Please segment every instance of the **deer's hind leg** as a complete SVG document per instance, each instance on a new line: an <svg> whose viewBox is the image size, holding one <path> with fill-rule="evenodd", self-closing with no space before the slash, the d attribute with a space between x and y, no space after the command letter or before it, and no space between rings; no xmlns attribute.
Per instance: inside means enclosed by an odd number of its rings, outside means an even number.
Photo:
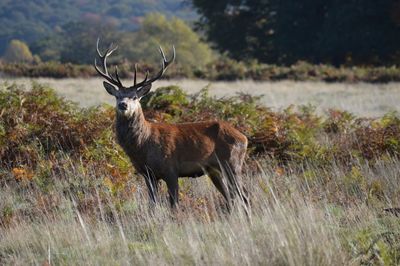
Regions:
<svg viewBox="0 0 400 266"><path fill-rule="evenodd" d="M214 167L207 167L206 170L207 174L210 178L212 182L217 189L222 195L225 199L227 204L228 209L232 208L231 207L231 199L228 188L226 182L224 182L223 174L222 174L221 170Z"/></svg>
<svg viewBox="0 0 400 266"><path fill-rule="evenodd" d="M228 180L229 186L229 192L232 199L233 199L238 195L242 201L247 205L249 201L248 198L248 194L246 189L243 184L242 179L242 169L244 162L246 154L246 149L243 149L239 144L232 152L231 156L228 161L222 163L222 167L224 168L225 174Z"/></svg>
<svg viewBox="0 0 400 266"><path fill-rule="evenodd" d="M232 169L230 165L229 165L225 167L225 171L228 181L229 193L232 200L234 200L238 195L240 199L240 200L247 205L248 205L249 200L248 199L248 193L241 179L241 174L238 174L238 172Z"/></svg>

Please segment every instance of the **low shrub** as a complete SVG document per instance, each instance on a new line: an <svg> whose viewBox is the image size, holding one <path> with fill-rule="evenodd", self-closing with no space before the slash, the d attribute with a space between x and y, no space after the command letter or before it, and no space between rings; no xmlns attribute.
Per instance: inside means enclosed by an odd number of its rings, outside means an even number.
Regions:
<svg viewBox="0 0 400 266"><path fill-rule="evenodd" d="M350 177L354 176L353 162L371 162L399 156L400 150L400 119L397 113L390 113L379 119L358 118L346 112L338 110L331 110L324 116L317 115L313 106L302 106L296 109L292 106L281 112L274 112L259 103L259 98L244 94L239 94L231 97L217 98L210 96L206 88L194 95L188 95L175 85L158 89L148 94L142 101L146 118L151 121L173 123L220 119L230 122L248 137L249 143L247 166L251 172L258 168L253 163L256 158L272 158L283 171L288 167L307 167L310 163L315 167L330 167L333 161L348 167ZM4 184L10 182L34 182L39 190L48 191L54 183L54 176L66 177L75 171L86 173L95 173L95 180L71 181L69 189L76 190L83 186L92 191L100 184L120 202L130 199L130 191L135 188L130 181L135 172L129 161L115 140L114 127L114 108L110 106L102 106L84 109L57 96L52 89L39 84L33 84L33 89L28 91L16 85L4 85L0 92L0 182Z"/></svg>
<svg viewBox="0 0 400 266"><path fill-rule="evenodd" d="M274 81L285 80L308 81L343 82L359 82L382 83L389 82L400 81L400 70L397 66L389 67L335 67L328 65L313 65L306 62L299 62L291 66L281 66L261 64L254 62L240 62L227 58L223 57L214 61L203 67L197 68L184 67L178 64L171 66L169 70L165 73L164 78L170 79L175 78L197 78L211 80L238 80L251 79L259 81ZM93 77L99 76L92 65L76 65L68 63L64 64L53 62L44 62L35 64L26 64L18 63L14 64L0 63L0 73L11 76L18 77L50 77L54 78ZM119 73L121 78L130 78L133 74L133 65L129 62L122 62L119 66ZM155 65L143 63L139 63L141 70L141 76L147 69L151 74L158 70L159 65Z"/></svg>
<svg viewBox="0 0 400 266"><path fill-rule="evenodd" d="M218 99L209 95L207 88L194 95L188 95L175 85L158 89L148 94L142 101L145 114L149 120L160 122L184 122L221 119L229 122L242 131L249 139L250 155L258 155L267 154L281 161L302 161L307 160L323 162L333 158L346 161L349 156L356 156L361 159L370 160L388 155L397 156L400 151L400 119L397 113L390 113L379 119L356 118L349 113L338 110L331 110L324 116L317 115L312 106L301 106L296 111L292 105L282 112L273 112L268 108L260 104L259 98L244 94ZM100 159L95 154L108 155L107 148L114 150L118 146L114 140L113 132L114 110L109 106L103 106L87 109L81 109L74 104L58 97L52 89L35 83L30 91L23 90L16 85L7 86L0 91L1 120L0 125L0 157L2 166L13 167L17 164L34 165L41 155L47 157L61 151L74 157L89 160L93 158Z"/></svg>

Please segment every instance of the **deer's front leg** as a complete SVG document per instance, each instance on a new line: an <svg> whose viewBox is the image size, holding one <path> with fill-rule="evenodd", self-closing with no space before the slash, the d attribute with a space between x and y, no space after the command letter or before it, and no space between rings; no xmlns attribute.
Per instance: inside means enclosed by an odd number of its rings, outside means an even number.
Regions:
<svg viewBox="0 0 400 266"><path fill-rule="evenodd" d="M171 174L164 178L167 185L169 194L169 199L171 207L174 208L177 206L179 199L179 191L178 176L174 174Z"/></svg>

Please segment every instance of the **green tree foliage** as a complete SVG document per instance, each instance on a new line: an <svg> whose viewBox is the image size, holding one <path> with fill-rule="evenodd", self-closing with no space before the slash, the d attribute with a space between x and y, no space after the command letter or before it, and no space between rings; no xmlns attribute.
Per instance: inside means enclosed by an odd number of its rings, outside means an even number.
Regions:
<svg viewBox="0 0 400 266"><path fill-rule="evenodd" d="M20 39L30 44L35 41L40 40L50 34L57 31L61 26L71 22L86 20L96 20L100 19L106 23L115 23L120 30L134 30L138 28L141 19L145 14L156 11L164 13L169 16L176 16L189 21L195 17L195 13L184 4L182 0L154 0L150 1L138 0L65 0L61 1L53 0L2 0L0 3L0 54L2 54L10 40L15 39Z"/></svg>
<svg viewBox="0 0 400 266"><path fill-rule="evenodd" d="M118 31L115 24L99 20L87 21L72 22L65 25L56 32L32 44L32 50L40 56L45 61L59 61L65 63L88 64L92 64L96 54L95 46L97 38L101 37L103 43L108 43L113 41L118 42L122 33Z"/></svg>
<svg viewBox="0 0 400 266"><path fill-rule="evenodd" d="M183 67L190 67L197 66L201 67L210 62L213 56L211 49L205 43L201 42L199 36L182 20L175 17L168 19L163 15L159 13L153 13L146 16L141 24L140 30L133 32L126 32L118 31L116 24L106 23L99 21L89 21L70 23L64 26L58 33L50 35L48 38L35 43L32 47L34 51L40 55L44 60L51 60L65 62L92 64L96 54L95 46L97 38L101 38L101 48L102 50L112 42L119 45L119 49L111 59L113 61L121 61L124 59L135 62L145 62L154 65L160 63L160 55L157 49L159 45L162 45L168 57L172 52L172 45L175 45L177 52L177 63Z"/></svg>
<svg viewBox="0 0 400 266"><path fill-rule="evenodd" d="M64 27L64 31L61 33L64 45L60 53L60 61L63 62L79 63L92 64L95 56L96 56L95 47L96 41L98 37L101 37L103 42L110 42L114 40L118 41L120 33L116 30L114 25L109 24L103 25L100 23L88 23L79 22L75 23L70 23Z"/></svg>
<svg viewBox="0 0 400 266"><path fill-rule="evenodd" d="M159 13L152 13L145 17L139 31L122 37L121 44L121 49L128 59L135 61L142 61L155 64L160 62L160 56L156 49L159 45L163 46L167 56L172 53L172 45L175 45L177 52L177 63L185 67L201 67L210 62L213 57L212 52L208 45L200 41L199 36L181 19L174 17L169 20L163 15Z"/></svg>
<svg viewBox="0 0 400 266"><path fill-rule="evenodd" d="M9 63L30 63L34 61L34 58L27 44L19 40L12 40L9 44L7 48L3 57L3 60Z"/></svg>
<svg viewBox="0 0 400 266"><path fill-rule="evenodd" d="M220 51L227 52L236 59L254 58L264 62L290 64L299 60L305 60L316 63L332 63L337 65L345 63L366 64L391 64L396 63L400 50L400 4L393 0L384 0L380 1L370 0L361 1L357 0L329 0L325 1L309 0L300 1L292 0L262 0L258 1L248 0L243 1L231 0L212 1L208 0L192 0L194 6L202 16L198 24L206 33L209 40L213 42Z"/></svg>
<svg viewBox="0 0 400 266"><path fill-rule="evenodd" d="M255 53L261 49L265 49L270 38L262 38L263 32L268 33L269 22L269 18L267 14L270 10L268 1L253 1L246 6L241 4L242 1L224 0L220 1L198 0L193 0L192 2L202 16L198 24L207 34L209 40L212 41L221 52L227 52L236 59L241 59L249 57L258 57ZM256 16L252 16L254 12L260 12Z"/></svg>

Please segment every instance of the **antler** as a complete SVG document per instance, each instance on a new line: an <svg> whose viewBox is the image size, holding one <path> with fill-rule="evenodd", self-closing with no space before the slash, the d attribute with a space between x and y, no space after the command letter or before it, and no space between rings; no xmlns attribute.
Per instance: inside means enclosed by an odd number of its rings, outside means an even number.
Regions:
<svg viewBox="0 0 400 266"><path fill-rule="evenodd" d="M122 84L119 77L117 65L115 68L115 79L110 73L109 75L106 63L107 61L107 57L111 55L118 47L118 46L113 47L112 43L103 55L102 55L99 49L99 37L97 40L96 48L98 55L101 60L103 71L99 69L97 65L97 61L95 58L95 68L98 73L108 81L112 84L117 86L118 88L122 88L126 89ZM159 79L163 74L168 66L175 60L176 54L175 48L173 45L173 54L170 60L167 60L165 54L163 50L160 45L159 50L162 57L161 65L161 69L155 76L148 80L149 73L147 70L144 80L138 83L137 82L137 64L135 64L134 71L134 85L127 89L137 89L146 86Z"/></svg>
<svg viewBox="0 0 400 266"><path fill-rule="evenodd" d="M98 55L101 59L102 67L104 70L104 72L102 71L98 68L96 58L95 59L95 63L94 61L96 71L103 77L112 84L117 86L119 88L124 88L120 80L118 72L118 68L119 67L115 66L115 78L111 75L108 72L107 66L106 65L107 57L111 55L118 47L118 46L113 47L113 44L111 44L104 54L105 55L102 55L99 49L99 37L97 40L96 48Z"/></svg>
<svg viewBox="0 0 400 266"><path fill-rule="evenodd" d="M144 80L138 83L136 83L137 77L136 79L137 71L137 64L135 64L134 75L134 84L131 88L137 88L145 86L157 80L162 76L166 69L175 59L176 53L174 45L173 48L173 54L170 60L167 60L163 50L161 46L159 48L160 53L162 57L161 66L161 70L152 78L148 80L147 81L149 73L147 70Z"/></svg>

